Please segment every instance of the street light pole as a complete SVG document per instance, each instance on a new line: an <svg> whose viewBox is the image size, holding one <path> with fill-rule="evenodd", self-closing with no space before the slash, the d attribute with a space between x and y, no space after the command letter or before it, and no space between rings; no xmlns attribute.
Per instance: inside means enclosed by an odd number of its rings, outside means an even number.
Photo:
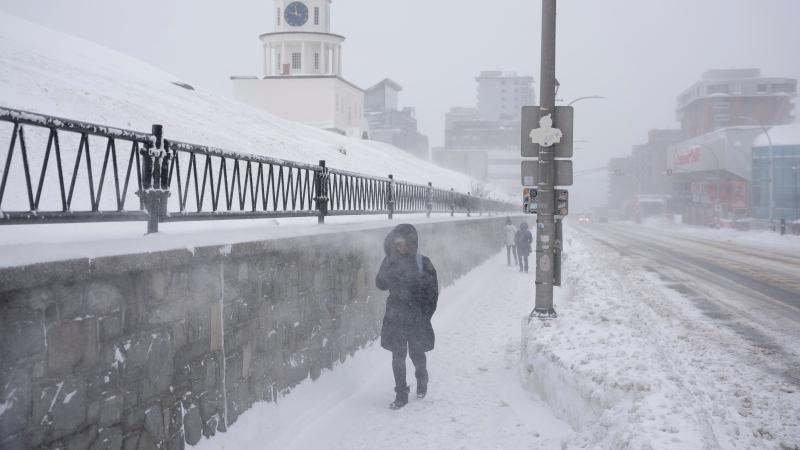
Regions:
<svg viewBox="0 0 800 450"><path fill-rule="evenodd" d="M794 186L795 214L795 218L794 225L793 229L797 229L799 225L798 219L799 221L798 214L798 200L797 183L797 179L798 167L793 165L792 170L794 177Z"/></svg>
<svg viewBox="0 0 800 450"><path fill-rule="evenodd" d="M767 129L757 120L753 118L744 116L740 116L737 118L748 120L757 124L764 132L768 140L770 150L769 165L770 166L769 173L769 197L770 219L770 226L774 228L774 152L772 142Z"/></svg>
<svg viewBox="0 0 800 450"><path fill-rule="evenodd" d="M554 274L553 269L553 247L556 243L555 202L555 148L539 145L539 177L538 189L539 207L537 215L537 227L535 237L536 274L535 285L535 307L530 317L537 315L541 318L555 318L556 314L553 305ZM542 0L541 62L540 69L540 108L539 117L542 118L555 113L555 100L557 85L555 74L556 52L556 0Z"/></svg>

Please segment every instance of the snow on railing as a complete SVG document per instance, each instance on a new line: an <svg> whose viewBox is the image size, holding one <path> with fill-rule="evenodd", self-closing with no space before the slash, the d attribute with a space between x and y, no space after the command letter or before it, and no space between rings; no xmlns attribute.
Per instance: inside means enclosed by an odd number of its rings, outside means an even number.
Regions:
<svg viewBox="0 0 800 450"><path fill-rule="evenodd" d="M398 180L326 167L325 162L310 164L163 139L161 126L155 124L150 134L0 107L0 122L11 123L10 130L0 127L0 148L7 148L0 183L0 224L63 223L106 221L148 221L148 232L157 231L159 222L256 218L317 216L322 224L326 215L384 214L429 213L514 212L519 205L473 197L468 194ZM133 194L139 197L134 206L128 200Z"/></svg>

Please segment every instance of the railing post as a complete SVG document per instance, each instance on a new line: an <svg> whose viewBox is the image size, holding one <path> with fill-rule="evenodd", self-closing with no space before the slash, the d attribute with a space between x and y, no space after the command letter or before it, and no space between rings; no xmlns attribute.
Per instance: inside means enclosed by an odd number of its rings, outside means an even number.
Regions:
<svg viewBox="0 0 800 450"><path fill-rule="evenodd" d="M163 133L163 127L159 125L152 125L152 133L156 140L155 145L147 143L141 151L143 157L142 174L142 190L137 193L143 201L145 208L148 213L148 219L147 234L158 232L158 224L167 215L167 199L169 195L168 177L169 165L165 150L161 150Z"/></svg>
<svg viewBox="0 0 800 450"><path fill-rule="evenodd" d="M467 217L471 217L471 209L472 201L471 192L468 192L467 195Z"/></svg>
<svg viewBox="0 0 800 450"><path fill-rule="evenodd" d="M426 192L426 196L425 199L427 214L427 218L430 218L431 213L433 205L433 193L432 182L428 182L428 188Z"/></svg>
<svg viewBox="0 0 800 450"><path fill-rule="evenodd" d="M319 211L318 220L318 224L320 225L324 224L324 219L328 211L328 180L329 178L328 171L325 160L320 160L319 163L321 170L315 173L315 183L316 187L315 192L316 209Z"/></svg>
<svg viewBox="0 0 800 450"><path fill-rule="evenodd" d="M390 181L387 187L387 207L389 211L388 216L388 220L393 220L393 215L395 204L394 192L393 185L394 182L392 174L389 174L388 177Z"/></svg>
<svg viewBox="0 0 800 450"><path fill-rule="evenodd" d="M454 188L451 188L450 198L451 208L451 217L455 216L454 215L455 209L455 197Z"/></svg>

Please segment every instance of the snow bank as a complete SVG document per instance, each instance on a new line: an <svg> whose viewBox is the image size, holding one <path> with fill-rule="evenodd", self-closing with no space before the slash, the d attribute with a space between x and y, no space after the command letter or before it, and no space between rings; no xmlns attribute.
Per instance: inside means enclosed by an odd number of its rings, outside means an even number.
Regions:
<svg viewBox="0 0 800 450"><path fill-rule="evenodd" d="M563 273L567 274L566 288L556 289L555 301L560 317L551 321L536 320L523 324L521 373L525 384L547 401L557 415L571 424L577 434L562 443L564 448L605 448L609 449L658 448L663 449L686 448L794 448L795 443L780 442L778 436L788 436L800 443L800 432L797 428L798 393L794 387L782 381L771 379L739 360L733 360L717 347L722 342L740 346L738 338L710 325L678 293L665 288L658 276L630 263L584 235L566 230L573 243L566 248Z"/></svg>

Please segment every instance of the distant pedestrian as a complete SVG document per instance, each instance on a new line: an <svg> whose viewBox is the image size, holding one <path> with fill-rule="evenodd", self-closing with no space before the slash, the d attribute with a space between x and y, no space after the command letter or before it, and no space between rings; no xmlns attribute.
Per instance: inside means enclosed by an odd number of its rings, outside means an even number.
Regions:
<svg viewBox="0 0 800 450"><path fill-rule="evenodd" d="M519 256L519 271L522 272L528 273L528 257L532 251L531 243L533 242L533 238L531 232L529 231L527 222L522 222L518 230L515 235L515 241L517 249L517 253Z"/></svg>
<svg viewBox="0 0 800 450"><path fill-rule="evenodd" d="M436 270L428 258L418 253L418 235L416 230L411 224L400 224L386 236L384 243L385 256L376 277L376 285L378 289L389 292L381 333L381 346L392 352L392 367L395 380L396 400L390 404L390 409L398 409L407 404L410 389L406 383L406 354L410 356L415 368L416 390L417 397L422 398L427 394L428 378L425 352L434 349L435 337L431 322L431 318L436 309L438 300L438 282Z"/></svg>
<svg viewBox="0 0 800 450"><path fill-rule="evenodd" d="M505 244L507 251L507 257L508 265L511 266L511 257L513 252L513 259L515 267L518 263L518 260L515 241L515 236L517 229L512 223L510 218L507 218L504 228L505 236Z"/></svg>

